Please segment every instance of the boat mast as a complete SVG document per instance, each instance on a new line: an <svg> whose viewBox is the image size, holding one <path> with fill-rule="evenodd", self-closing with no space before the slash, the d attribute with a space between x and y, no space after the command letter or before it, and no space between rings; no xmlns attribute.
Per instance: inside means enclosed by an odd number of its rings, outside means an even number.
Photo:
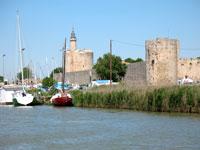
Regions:
<svg viewBox="0 0 200 150"><path fill-rule="evenodd" d="M20 64L21 75L22 79L21 78L22 83L22 87L24 85L24 81L23 68L23 57L22 59L23 55L22 57L22 51L25 49L22 48L21 37L20 22L19 12L17 9L17 19L18 33L19 50Z"/></svg>
<svg viewBox="0 0 200 150"><path fill-rule="evenodd" d="M66 46L66 38L65 38L63 50L63 64L62 68L63 66L62 80L62 90L64 94L64 90L65 76L65 60Z"/></svg>

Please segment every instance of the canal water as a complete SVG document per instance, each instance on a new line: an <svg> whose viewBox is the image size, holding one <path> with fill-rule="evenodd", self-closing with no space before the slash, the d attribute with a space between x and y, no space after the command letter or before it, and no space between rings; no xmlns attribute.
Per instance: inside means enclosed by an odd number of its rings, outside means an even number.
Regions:
<svg viewBox="0 0 200 150"><path fill-rule="evenodd" d="M161 113L153 113L129 111L125 110L101 109L88 109L72 107L64 107L62 108L49 106L23 107L0 106L0 150L45 150L43 149L53 150L67 149L72 150L133 150L137 149L158 150L164 149L169 150L169 149L178 150L200 150L200 115L194 114Z"/></svg>

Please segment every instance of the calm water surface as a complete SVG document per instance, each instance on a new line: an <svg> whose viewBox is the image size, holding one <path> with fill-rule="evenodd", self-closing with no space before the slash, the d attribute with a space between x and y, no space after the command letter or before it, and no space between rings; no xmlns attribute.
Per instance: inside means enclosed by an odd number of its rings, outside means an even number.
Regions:
<svg viewBox="0 0 200 150"><path fill-rule="evenodd" d="M185 149L200 150L200 115L159 113L147 113L130 111L106 109L87 109L71 107L72 108L60 108L48 106L26 107L16 107L0 106L0 150L29 150L33 149L37 150L50 149L89 150L114 150L153 149L158 150L162 149L171 150L181 150Z"/></svg>

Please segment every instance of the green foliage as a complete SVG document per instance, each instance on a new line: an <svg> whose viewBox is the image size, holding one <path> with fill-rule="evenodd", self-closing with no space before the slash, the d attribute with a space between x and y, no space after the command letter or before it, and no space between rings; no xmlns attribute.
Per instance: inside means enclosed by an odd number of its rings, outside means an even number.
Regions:
<svg viewBox="0 0 200 150"><path fill-rule="evenodd" d="M126 58L124 61L128 63L134 63L136 61L134 59L130 58Z"/></svg>
<svg viewBox="0 0 200 150"><path fill-rule="evenodd" d="M62 73L63 72L63 68L61 67L57 67L59 68L56 68L51 72L50 77L54 78L53 77L53 74L58 73Z"/></svg>
<svg viewBox="0 0 200 150"><path fill-rule="evenodd" d="M4 81L4 77L2 76L0 76L0 82L3 82Z"/></svg>
<svg viewBox="0 0 200 150"><path fill-rule="evenodd" d="M23 70L24 79L31 78L32 78L32 72L30 68L26 67L24 67ZM20 72L17 74L17 77L20 81L22 78L22 72Z"/></svg>
<svg viewBox="0 0 200 150"><path fill-rule="evenodd" d="M138 58L134 61L137 62L142 62L144 60L142 58Z"/></svg>
<svg viewBox="0 0 200 150"><path fill-rule="evenodd" d="M142 62L143 60L144 59L138 58L135 60L131 58L128 58L124 60L125 62L129 63Z"/></svg>
<svg viewBox="0 0 200 150"><path fill-rule="evenodd" d="M153 88L141 89L126 89L124 88L112 90L104 88L104 92L101 88L84 92L86 91L73 91L72 93L73 99L75 106L83 107L87 107L110 108L115 108L130 109L143 111L147 111L170 112L187 112L200 113L200 86L181 86L179 87L176 86L172 87Z"/></svg>
<svg viewBox="0 0 200 150"><path fill-rule="evenodd" d="M148 111L156 111L160 112L163 111L163 102L165 99L167 95L167 88L160 88L158 89L154 89L154 90L149 92L148 95Z"/></svg>
<svg viewBox="0 0 200 150"><path fill-rule="evenodd" d="M94 66L94 68L101 79L110 79L110 54L108 53L109 54L104 54L103 58L98 58L97 62ZM115 82L120 81L124 75L125 75L127 66L124 64L122 62L121 58L118 56L113 55L111 56L112 62L112 80Z"/></svg>
<svg viewBox="0 0 200 150"><path fill-rule="evenodd" d="M53 87L52 86L48 92L50 96L51 94L51 96L56 94L58 91L56 88ZM54 83L55 83L55 82L54 81Z"/></svg>
<svg viewBox="0 0 200 150"><path fill-rule="evenodd" d="M181 106L182 97L183 97L185 91L184 88L180 88L179 90L175 89L176 90L172 91L169 97L169 108L174 110L179 107Z"/></svg>
<svg viewBox="0 0 200 150"><path fill-rule="evenodd" d="M42 81L42 86L45 88L50 88L52 86L54 86L52 85L56 82L53 78L49 77L45 77Z"/></svg>

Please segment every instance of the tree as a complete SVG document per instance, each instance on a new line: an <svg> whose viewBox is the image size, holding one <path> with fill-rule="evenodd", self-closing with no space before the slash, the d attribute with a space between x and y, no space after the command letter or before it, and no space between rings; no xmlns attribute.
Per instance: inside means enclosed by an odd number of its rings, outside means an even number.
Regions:
<svg viewBox="0 0 200 150"><path fill-rule="evenodd" d="M32 72L30 68L26 67L24 67L23 70L23 75L24 79L31 78L32 78ZM17 75L17 77L20 81L22 78L22 74L20 71Z"/></svg>
<svg viewBox="0 0 200 150"><path fill-rule="evenodd" d="M144 60L142 58L138 58L134 61L137 62L142 62Z"/></svg>
<svg viewBox="0 0 200 150"><path fill-rule="evenodd" d="M56 82L53 78L49 77L45 77L42 81L42 85L44 88L48 88L52 86L54 86L52 85Z"/></svg>
<svg viewBox="0 0 200 150"><path fill-rule="evenodd" d="M4 81L4 77L2 76L0 76L0 82L3 82Z"/></svg>
<svg viewBox="0 0 200 150"><path fill-rule="evenodd" d="M63 72L63 68L62 67L58 67L56 68L51 72L50 77L52 77L53 79L53 74L58 73L62 73Z"/></svg>
<svg viewBox="0 0 200 150"><path fill-rule="evenodd" d="M124 61L128 63L134 63L136 61L134 59L130 58L126 58Z"/></svg>
<svg viewBox="0 0 200 150"><path fill-rule="evenodd" d="M109 54L104 54L103 58L98 58L97 62L94 66L94 68L101 79L110 79L110 54L108 53ZM112 55L112 80L115 82L120 81L124 76L126 72L126 68L127 68L126 64L123 64L121 58L118 56Z"/></svg>
<svg viewBox="0 0 200 150"><path fill-rule="evenodd" d="M135 60L131 58L127 58L126 60L125 58L125 62L129 63L142 62L144 60L142 58L138 58Z"/></svg>

